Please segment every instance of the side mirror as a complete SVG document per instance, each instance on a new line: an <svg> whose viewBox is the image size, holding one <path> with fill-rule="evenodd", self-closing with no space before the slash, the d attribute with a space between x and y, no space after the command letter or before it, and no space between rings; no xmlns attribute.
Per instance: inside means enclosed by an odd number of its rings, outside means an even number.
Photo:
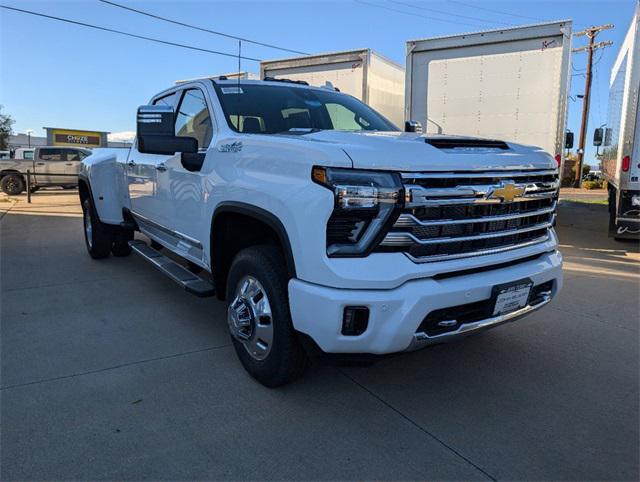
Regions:
<svg viewBox="0 0 640 482"><path fill-rule="evenodd" d="M604 133L604 129L600 127L601 128L596 128L594 131L593 141L593 145L597 147L601 146L603 142Z"/></svg>
<svg viewBox="0 0 640 482"><path fill-rule="evenodd" d="M175 136L174 130L175 118L175 114L171 106L160 105L147 105L138 107L137 118L137 130L138 150L142 153L171 155L177 152L184 153L196 153L198 150L198 143L196 139L191 137L181 137Z"/></svg>
<svg viewBox="0 0 640 482"><path fill-rule="evenodd" d="M409 120L405 122L405 132L407 132L422 133L423 131L421 123L417 121L411 120Z"/></svg>
<svg viewBox="0 0 640 482"><path fill-rule="evenodd" d="M569 131L565 133L565 149L569 149L573 148L574 142L574 133L570 131Z"/></svg>

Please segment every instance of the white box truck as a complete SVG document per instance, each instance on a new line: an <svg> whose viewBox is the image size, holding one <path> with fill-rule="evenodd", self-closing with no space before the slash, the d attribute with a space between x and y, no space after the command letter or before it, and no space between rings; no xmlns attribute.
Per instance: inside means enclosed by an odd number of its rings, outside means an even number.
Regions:
<svg viewBox="0 0 640 482"><path fill-rule="evenodd" d="M405 71L403 67L369 49L355 50L306 56L261 62L260 75L261 79L270 78L301 80L313 86L322 86L329 82L340 91L351 95L366 103L398 126L402 126L404 119L404 95Z"/></svg>
<svg viewBox="0 0 640 482"><path fill-rule="evenodd" d="M567 20L521 27L407 41L405 119L420 122L427 133L462 135L501 139L540 147L555 157L559 165L562 160L566 122L566 104L570 75L571 21Z"/></svg>
<svg viewBox="0 0 640 482"><path fill-rule="evenodd" d="M604 177L608 181L610 222L609 223L609 234L616 238L628 238L637 239L640 235L640 138L640 116L638 116L640 80L640 39L638 33L640 19L638 7L611 71L606 130L597 128L594 137L594 146L604 145L601 158Z"/></svg>

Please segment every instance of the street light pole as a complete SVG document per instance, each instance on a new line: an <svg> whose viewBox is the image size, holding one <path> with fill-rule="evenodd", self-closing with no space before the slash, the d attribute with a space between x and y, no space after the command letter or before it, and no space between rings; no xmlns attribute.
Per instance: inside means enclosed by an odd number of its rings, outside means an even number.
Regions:
<svg viewBox="0 0 640 482"><path fill-rule="evenodd" d="M32 129L28 129L24 132L27 134L28 140L28 145L29 149L31 147L30 140L31 134L33 131Z"/></svg>

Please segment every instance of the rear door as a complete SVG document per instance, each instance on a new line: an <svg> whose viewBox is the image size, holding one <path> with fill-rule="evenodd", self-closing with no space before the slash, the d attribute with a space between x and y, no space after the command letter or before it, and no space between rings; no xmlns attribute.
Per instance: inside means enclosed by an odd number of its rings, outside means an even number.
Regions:
<svg viewBox="0 0 640 482"><path fill-rule="evenodd" d="M62 148L40 148L35 161L35 175L36 183L42 185L49 185L72 184L73 181L69 182L69 178L65 176L66 149Z"/></svg>
<svg viewBox="0 0 640 482"><path fill-rule="evenodd" d="M71 184L77 184L77 176L79 172L80 168L81 161L90 154L90 152L82 149L70 149L65 149L66 153L65 167L64 171L69 177Z"/></svg>

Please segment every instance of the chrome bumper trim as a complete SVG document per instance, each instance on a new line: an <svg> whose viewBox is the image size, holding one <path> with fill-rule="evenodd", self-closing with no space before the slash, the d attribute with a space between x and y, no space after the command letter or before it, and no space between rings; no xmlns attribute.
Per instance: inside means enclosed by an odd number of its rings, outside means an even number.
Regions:
<svg viewBox="0 0 640 482"><path fill-rule="evenodd" d="M510 313L489 318L475 322L461 325L456 331L440 334L441 335L430 336L423 332L414 333L413 339L405 351L414 351L431 344L440 343L454 340L476 332L491 328L516 319L541 308L550 302L552 298L550 291L543 294L543 300L535 305L528 305L520 309Z"/></svg>

